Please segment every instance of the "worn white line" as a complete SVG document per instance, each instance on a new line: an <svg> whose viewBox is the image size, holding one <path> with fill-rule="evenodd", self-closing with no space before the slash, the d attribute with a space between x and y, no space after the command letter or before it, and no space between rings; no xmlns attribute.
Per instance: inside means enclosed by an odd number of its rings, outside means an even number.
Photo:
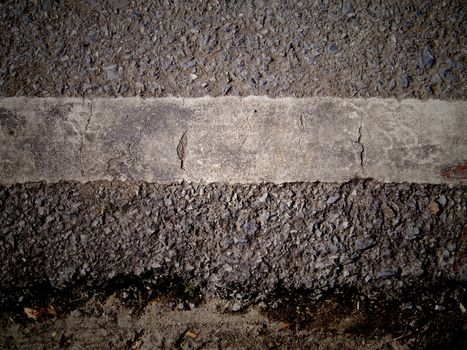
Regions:
<svg viewBox="0 0 467 350"><path fill-rule="evenodd" d="M84 181L117 179L162 182L191 181L253 183L260 182L272 182L276 183L305 181L342 182L358 177L367 177L386 182L440 183L465 184L467 156L467 101L371 99L349 99L329 97L303 98L272 98L251 96L244 98L235 97L175 98L146 99L136 98L0 98L0 184L36 181L54 182L63 180ZM180 139L189 130L189 139L181 154Z"/></svg>

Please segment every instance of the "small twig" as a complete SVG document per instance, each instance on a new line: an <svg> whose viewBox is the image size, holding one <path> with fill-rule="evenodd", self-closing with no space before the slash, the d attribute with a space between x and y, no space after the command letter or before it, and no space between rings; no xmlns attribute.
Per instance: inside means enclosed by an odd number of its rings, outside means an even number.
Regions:
<svg viewBox="0 0 467 350"><path fill-rule="evenodd" d="M393 342L400 339L410 335L413 333L409 332L410 333L406 334L405 333L402 335L398 337L392 339L386 342L386 344L389 343Z"/></svg>

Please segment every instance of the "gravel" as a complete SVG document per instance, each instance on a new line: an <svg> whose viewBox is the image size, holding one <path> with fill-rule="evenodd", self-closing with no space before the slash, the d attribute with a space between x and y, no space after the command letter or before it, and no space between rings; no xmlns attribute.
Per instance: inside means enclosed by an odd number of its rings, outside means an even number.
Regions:
<svg viewBox="0 0 467 350"><path fill-rule="evenodd" d="M428 69L432 68L436 61L435 57L433 55L430 51L428 47L425 47L422 52L421 57L422 65L427 69Z"/></svg>
<svg viewBox="0 0 467 350"><path fill-rule="evenodd" d="M462 234L465 221L467 194L464 187L433 185L384 184L368 180L356 180L345 184L310 183L239 185L181 183L170 185L126 182L62 183L53 184L33 183L0 188L0 258L2 262L0 296L1 303L16 302L45 284L59 290L79 285L96 286L126 276L148 279L156 283L173 278L201 287L206 294L250 296L284 290L304 289L319 295L337 286L354 288L368 295L383 293L394 296L400 295L405 289L450 282L465 283L467 268L463 254L465 243ZM433 199L443 202L442 210L435 214L429 209ZM337 194L340 198L331 205L327 202ZM391 208L392 213L388 219L384 208Z"/></svg>
<svg viewBox="0 0 467 350"><path fill-rule="evenodd" d="M295 96L388 97L462 99L466 96L465 46L466 38L466 8L463 1L417 1L394 0L379 2L369 0L350 2L324 0L310 1L281 0L271 1L194 1L190 2L168 1L40 1L10 0L0 2L0 96L167 96L242 95Z"/></svg>

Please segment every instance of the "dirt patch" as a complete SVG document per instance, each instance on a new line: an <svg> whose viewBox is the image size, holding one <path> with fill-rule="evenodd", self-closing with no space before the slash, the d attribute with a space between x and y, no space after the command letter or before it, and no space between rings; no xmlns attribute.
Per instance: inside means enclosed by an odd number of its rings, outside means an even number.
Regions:
<svg viewBox="0 0 467 350"><path fill-rule="evenodd" d="M350 349L408 349L431 348L458 349L465 348L466 342L467 317L459 305L450 304L442 309L434 309L432 304L422 298L391 301L380 299L374 300L352 293L335 292L319 299L315 299L303 293L294 293L239 307L237 299L204 299L186 294L186 286L163 292L152 291L152 295L149 299L146 292L134 284L118 290L94 293L77 303L64 296L47 305L54 313L44 312L33 319L30 310L39 310L39 308L21 309L0 312L0 347L11 349L63 349L93 348L108 349L209 349L213 348L226 349L236 348L267 349L283 348ZM449 292L458 293L459 289L451 288Z"/></svg>

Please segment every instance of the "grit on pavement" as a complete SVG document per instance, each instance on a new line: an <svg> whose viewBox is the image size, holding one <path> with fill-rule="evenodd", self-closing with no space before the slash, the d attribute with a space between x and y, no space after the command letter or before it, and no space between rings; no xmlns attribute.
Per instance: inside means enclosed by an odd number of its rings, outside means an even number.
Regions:
<svg viewBox="0 0 467 350"><path fill-rule="evenodd" d="M37 1L13 0L0 3L0 94L7 96L140 96L157 97L174 95L188 97L234 95L372 97L463 99L466 95L466 6L463 0L438 1L372 0L348 1L327 0L209 1L184 1L174 0L140 1L121 0L109 1Z"/></svg>
<svg viewBox="0 0 467 350"><path fill-rule="evenodd" d="M0 4L0 349L467 349L467 191L466 27L467 6L463 0L430 1L260 0L233 1L129 0L4 0Z"/></svg>

